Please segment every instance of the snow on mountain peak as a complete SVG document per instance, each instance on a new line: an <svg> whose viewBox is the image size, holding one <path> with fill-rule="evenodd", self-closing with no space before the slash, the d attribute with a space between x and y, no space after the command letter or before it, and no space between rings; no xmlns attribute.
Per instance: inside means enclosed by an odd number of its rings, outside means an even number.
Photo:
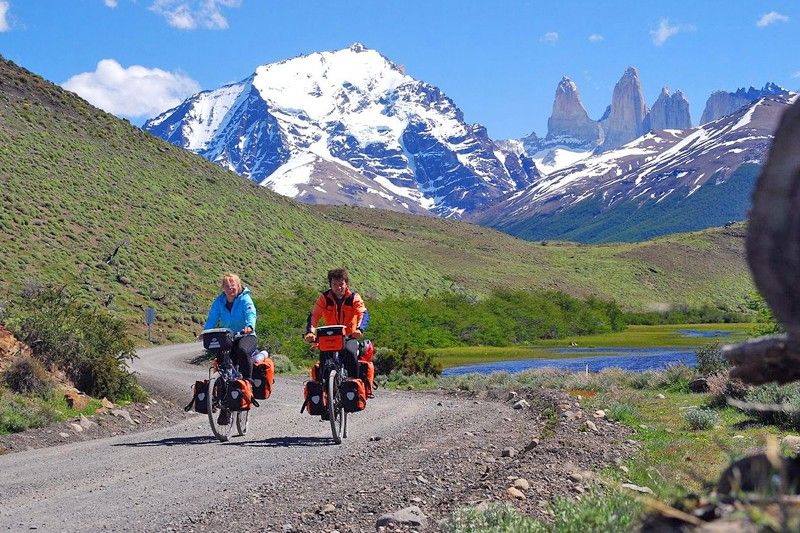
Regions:
<svg viewBox="0 0 800 533"><path fill-rule="evenodd" d="M359 42L347 48L305 55L257 67L253 75L239 84L201 93L145 124L145 129L284 194L310 201L326 203L326 197L318 194L342 188L323 184L312 175L330 171L347 191L371 191L386 202L388 196L397 199L402 209L430 209L443 216L454 216L481 207L497 197L529 183L538 173L527 155L504 151L490 140L484 127L466 124L458 107L438 88L407 75L403 68ZM407 207L411 199L417 206ZM336 203L345 201L341 194ZM376 205L373 198L366 204Z"/></svg>

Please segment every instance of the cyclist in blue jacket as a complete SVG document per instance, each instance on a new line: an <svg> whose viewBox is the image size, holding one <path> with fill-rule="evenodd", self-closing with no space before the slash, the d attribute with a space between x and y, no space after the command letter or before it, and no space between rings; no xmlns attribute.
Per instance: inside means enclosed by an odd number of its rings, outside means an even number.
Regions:
<svg viewBox="0 0 800 533"><path fill-rule="evenodd" d="M235 333L241 332L247 335L236 340L231 351L231 357L234 364L238 365L240 372L245 379L250 379L252 375L252 366L250 357L257 349L257 342L255 336L249 334L254 333L256 325L256 310L250 294L249 288L243 286L238 274L226 273L222 277L222 293L212 302L204 328L208 329L219 327L231 329Z"/></svg>

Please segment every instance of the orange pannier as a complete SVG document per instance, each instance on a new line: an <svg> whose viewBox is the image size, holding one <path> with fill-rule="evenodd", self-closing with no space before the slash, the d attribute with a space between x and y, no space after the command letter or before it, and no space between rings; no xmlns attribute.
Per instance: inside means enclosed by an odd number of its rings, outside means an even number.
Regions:
<svg viewBox="0 0 800 533"><path fill-rule="evenodd" d="M374 369L374 365L371 361L359 360L358 362L359 372L359 376L365 383L366 393L368 398L373 398L374 376L375 372Z"/></svg>
<svg viewBox="0 0 800 533"><path fill-rule="evenodd" d="M274 383L274 363L271 358L267 358L253 365L252 378L254 386L253 391L253 396L257 399L268 399L271 394L271 388Z"/></svg>
<svg viewBox="0 0 800 533"><path fill-rule="evenodd" d="M361 379L347 379L340 385L340 392L342 404L345 411L349 413L361 411L365 409L367 399L365 385Z"/></svg>

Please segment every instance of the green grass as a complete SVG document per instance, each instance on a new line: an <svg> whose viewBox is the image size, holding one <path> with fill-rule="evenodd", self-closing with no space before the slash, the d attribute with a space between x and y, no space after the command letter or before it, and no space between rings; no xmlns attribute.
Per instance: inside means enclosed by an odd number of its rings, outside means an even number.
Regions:
<svg viewBox="0 0 800 533"><path fill-rule="evenodd" d="M723 323L725 324L694 324L682 325L628 326L624 331L584 336L567 337L563 339L541 340L530 346L504 347L456 347L435 349L427 349L445 368L464 365L506 360L571 358L577 356L573 353L560 353L550 350L560 347L570 347L574 341L580 348L603 347L636 348L661 347L698 347L704 344L718 340L725 343L740 341L748 337L748 332L753 328L753 324L744 323L738 324ZM730 331L731 335L722 337L708 338L688 337L680 335L677 330L688 329L708 331ZM580 354L581 357L600 356L605 354L597 352Z"/></svg>
<svg viewBox="0 0 800 533"><path fill-rule="evenodd" d="M92 399L83 410L76 410L69 407L63 395L57 391L52 391L42 396L14 394L4 388L0 388L0 434L8 434L48 425L76 417L82 414L87 416L95 413L101 406L101 400Z"/></svg>

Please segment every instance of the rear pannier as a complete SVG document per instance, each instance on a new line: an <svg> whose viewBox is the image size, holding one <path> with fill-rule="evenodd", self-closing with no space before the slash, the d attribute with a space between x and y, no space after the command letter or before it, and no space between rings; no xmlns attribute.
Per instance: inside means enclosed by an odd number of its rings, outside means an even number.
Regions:
<svg viewBox="0 0 800 533"><path fill-rule="evenodd" d="M361 411L366 407L367 396L364 382L360 379L347 379L340 385L340 391L343 409L349 413Z"/></svg>
<svg viewBox="0 0 800 533"><path fill-rule="evenodd" d="M359 368L358 377L364 381L367 397L372 399L373 395L373 388L375 388L374 377L374 365L371 361L359 360L358 364Z"/></svg>
<svg viewBox="0 0 800 533"><path fill-rule="evenodd" d="M252 389L249 381L242 379L228 382L228 387L223 402L225 407L233 411L245 411L251 408L253 396Z"/></svg>
<svg viewBox="0 0 800 533"><path fill-rule="evenodd" d="M301 408L301 414L307 407L309 414L317 416L321 415L327 411L327 396L323 386L321 383L314 381L309 381L305 383L304 392L304 402Z"/></svg>
<svg viewBox="0 0 800 533"><path fill-rule="evenodd" d="M274 382L274 363L271 358L267 358L253 365L252 379L253 381L253 396L260 400L269 398L271 394L271 389Z"/></svg>

